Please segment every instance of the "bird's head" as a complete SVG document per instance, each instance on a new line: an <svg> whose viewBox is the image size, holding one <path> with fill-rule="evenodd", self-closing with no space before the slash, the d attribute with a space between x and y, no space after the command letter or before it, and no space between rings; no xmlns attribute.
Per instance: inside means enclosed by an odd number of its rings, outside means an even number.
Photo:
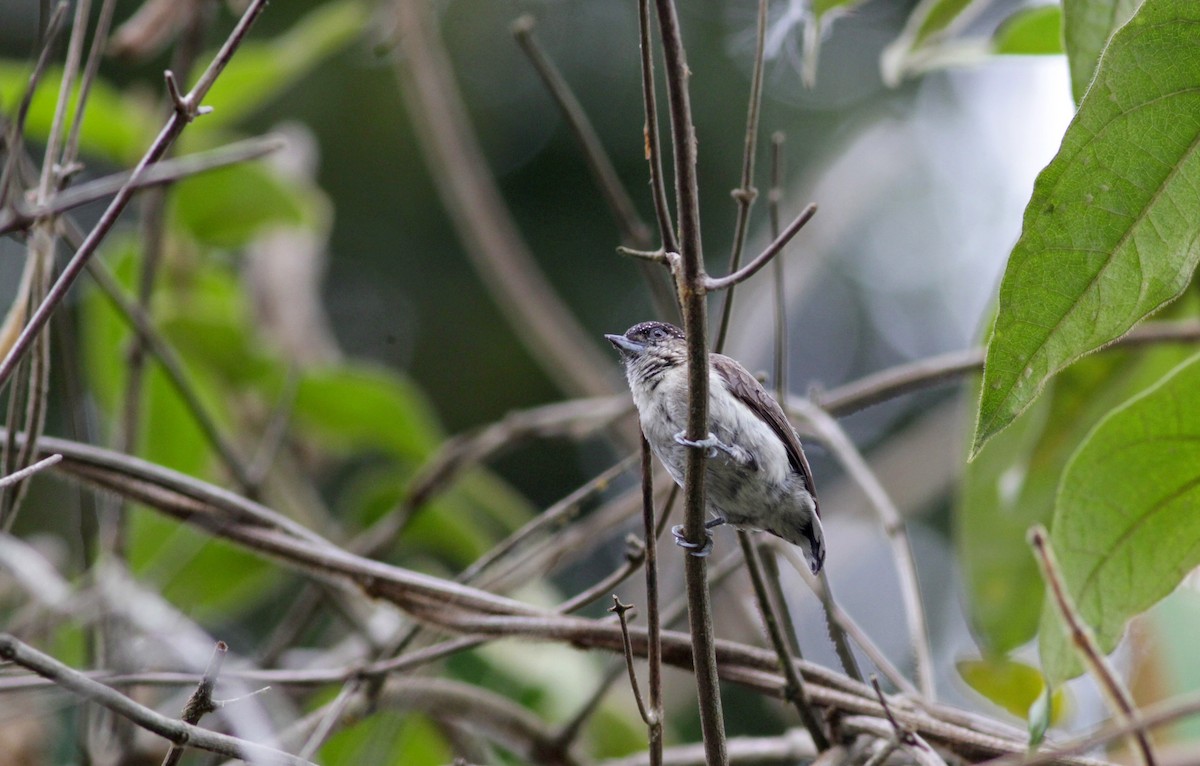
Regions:
<svg viewBox="0 0 1200 766"><path fill-rule="evenodd" d="M638 323L621 335L610 334L604 335L617 350L631 377L642 378L659 375L668 368L686 362L686 343L683 331L671 324L655 321Z"/></svg>

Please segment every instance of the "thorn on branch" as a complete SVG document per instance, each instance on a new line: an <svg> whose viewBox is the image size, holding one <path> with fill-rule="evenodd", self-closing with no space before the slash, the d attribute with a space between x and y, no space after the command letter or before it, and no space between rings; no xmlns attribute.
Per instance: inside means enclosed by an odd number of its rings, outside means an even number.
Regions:
<svg viewBox="0 0 1200 766"><path fill-rule="evenodd" d="M188 123L192 122L196 117L211 113L212 107L199 105L191 92L184 94L180 91L179 85L174 74L171 70L165 70L164 77L169 96L176 112Z"/></svg>

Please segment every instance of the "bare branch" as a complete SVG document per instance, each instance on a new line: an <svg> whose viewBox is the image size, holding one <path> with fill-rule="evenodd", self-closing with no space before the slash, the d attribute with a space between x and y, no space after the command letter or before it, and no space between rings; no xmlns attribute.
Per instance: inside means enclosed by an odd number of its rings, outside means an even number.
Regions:
<svg viewBox="0 0 1200 766"><path fill-rule="evenodd" d="M749 533L739 529L737 534L745 562L768 635L788 684L785 690L785 699L794 706L818 750L823 751L829 748L830 743L811 704L802 678L797 670L781 628L776 606L771 600L760 556Z"/></svg>
<svg viewBox="0 0 1200 766"><path fill-rule="evenodd" d="M662 164L662 155L659 134L654 75L649 0L639 0L639 23L643 105L645 117L644 133L645 156L648 163L652 195L663 249L668 252L678 252L680 248L666 195Z"/></svg>
<svg viewBox="0 0 1200 766"><path fill-rule="evenodd" d="M793 411L809 423L852 478L865 492L891 546L899 576L898 580L905 609L910 641L916 662L918 686L924 698L932 701L935 697L933 663L927 631L925 612L921 597L915 563L902 516L855 446L835 419L816 406L802 401Z"/></svg>
<svg viewBox="0 0 1200 766"><path fill-rule="evenodd" d="M310 762L276 749L227 735L221 734L167 717L94 680L7 634L0 634L0 659L21 665L80 697L99 704L133 722L144 729L158 735L179 746L205 750L231 757L251 759L257 763L284 764L291 766L314 766Z"/></svg>
<svg viewBox="0 0 1200 766"><path fill-rule="evenodd" d="M759 0L756 27L756 38L744 143L740 184L731 194L737 204L737 209L731 254L726 272L733 273L739 269L749 228L750 211L758 193L753 184L759 126L764 65L765 42L769 1ZM721 316L713 349L719 352L724 348L732 314L734 290L731 284L723 300Z"/></svg>
<svg viewBox="0 0 1200 766"><path fill-rule="evenodd" d="M521 340L546 373L570 394L589 396L613 393L615 380L612 362L602 355L592 337L582 327L538 267L522 239L488 170L486 160L472 132L451 74L453 70L426 0L396 0L399 43L405 55L395 57L397 76L439 194L484 285Z"/></svg>
<svg viewBox="0 0 1200 766"><path fill-rule="evenodd" d="M35 474L60 462L63 456L59 454L54 454L6 476L0 477L0 489L6 488L12 485L22 481Z"/></svg>
<svg viewBox="0 0 1200 766"><path fill-rule="evenodd" d="M54 216L114 194L129 184L132 191L172 183L197 174L262 157L281 148L284 142L278 137L269 136L240 141L214 150L171 160L165 160L150 167L134 182L130 185L131 173L117 173L61 191L42 204L29 205L17 199L11 207L0 212L0 235L27 227L39 218Z"/></svg>
<svg viewBox="0 0 1200 766"><path fill-rule="evenodd" d="M220 705L214 701L212 694L229 647L222 641L218 641L202 678L196 689L187 701L181 719L186 724L195 725L199 723L203 716L218 709ZM163 761L161 766L175 766L181 759L186 749L183 745L173 743Z"/></svg>
<svg viewBox="0 0 1200 766"><path fill-rule="evenodd" d="M1048 542L1046 529L1039 524L1030 528L1028 537L1056 611L1065 626L1068 638L1086 667L1094 676L1114 712L1120 719L1132 723L1139 723L1140 717L1129 692L1099 647L1089 626L1084 622L1064 581L1052 548ZM1143 766L1155 766L1156 759L1145 729L1140 726L1130 734L1132 749L1136 751Z"/></svg>
<svg viewBox="0 0 1200 766"><path fill-rule="evenodd" d="M686 435L693 443L704 439L708 432L708 359L706 281L701 243L696 144L688 87L689 70L674 0L655 0L663 48L670 113L682 265L676 280L682 308L687 347L688 410ZM717 672L711 608L704 557L685 556L685 575L702 731L709 766L724 766L727 762L724 721ZM702 540L707 533L703 523L706 511L704 484L706 457L704 449L688 449L684 483L685 533L690 541Z"/></svg>
<svg viewBox="0 0 1200 766"><path fill-rule="evenodd" d="M751 277L784 249L788 243L815 214L817 209L815 204L809 204L764 251L744 267L724 277L717 278L705 277L705 289L709 291L716 291L729 288Z"/></svg>

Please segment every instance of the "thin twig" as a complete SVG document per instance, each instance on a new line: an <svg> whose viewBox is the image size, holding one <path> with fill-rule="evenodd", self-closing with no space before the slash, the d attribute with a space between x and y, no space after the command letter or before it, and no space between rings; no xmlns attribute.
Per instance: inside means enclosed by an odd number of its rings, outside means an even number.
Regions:
<svg viewBox="0 0 1200 766"><path fill-rule="evenodd" d="M207 667L198 686L186 703L181 719L186 724L196 725L208 713L219 709L220 705L214 701L212 694L228 650L224 641L217 641ZM175 766L181 759L186 749L183 745L173 743L163 761L161 766Z"/></svg>
<svg viewBox="0 0 1200 766"><path fill-rule="evenodd" d="M246 36L251 26L265 7L267 0L253 0L194 88L181 98L182 107L174 112L130 175L129 181L117 193L27 323L0 365L0 388L4 387L14 372L17 364L40 333L101 242L105 238L132 197L134 185L149 166L157 162L199 110L199 105Z"/></svg>
<svg viewBox="0 0 1200 766"><path fill-rule="evenodd" d="M814 398L814 402L833 415L842 416L913 391L954 380L983 369L984 349L977 347L943 354L889 368L819 394ZM1128 333L1104 348L1101 352L1169 343L1191 344L1200 341L1200 321L1193 319L1146 322L1135 327Z"/></svg>
<svg viewBox="0 0 1200 766"><path fill-rule="evenodd" d="M60 462L62 458L62 454L54 454L6 476L0 477L0 489L6 488Z"/></svg>
<svg viewBox="0 0 1200 766"><path fill-rule="evenodd" d="M663 758L663 728L664 706L663 702L660 598L658 576L657 538L660 531L655 519L653 468L652 454L646 437L643 433L640 440L643 523L647 628L648 691L651 719L648 725L648 741L649 761L652 766L661 766Z"/></svg>
<svg viewBox="0 0 1200 766"><path fill-rule="evenodd" d="M249 759L257 763L287 764L291 766L314 766L310 762L276 749L227 735L217 733L165 716L94 680L7 634L0 634L0 660L13 662L38 674L80 697L96 703L130 720L142 728L160 736L177 745L209 751L230 757Z"/></svg>
<svg viewBox="0 0 1200 766"><path fill-rule="evenodd" d="M810 204L787 226L783 232L770 243L764 251L743 267L723 277L717 278L705 277L705 288L709 291L717 291L730 288L735 285L750 278L773 258L781 252L788 243L815 214L817 209L816 204Z"/></svg>
<svg viewBox="0 0 1200 766"><path fill-rule="evenodd" d="M49 63L69 5L68 0L60 0L56 5L46 27L38 57L28 80L14 119L8 124L8 133L4 148L7 154L0 173L0 207L8 204L11 196L20 196L15 186L15 178L20 160L23 155L23 135L25 124L34 96ZM5 378L0 378L0 389L2 389Z"/></svg>
<svg viewBox="0 0 1200 766"><path fill-rule="evenodd" d="M641 718L647 726L652 726L657 722L648 709L641 693L634 666L633 652L629 638L628 625L626 614L633 606L622 603L614 593L613 598L613 606L608 610L617 615L621 630L626 665L632 690Z"/></svg>
<svg viewBox="0 0 1200 766"><path fill-rule="evenodd" d="M526 14L518 18L511 27L516 40L531 62L579 145L592 176L616 223L622 240L628 246L644 250L652 246L650 229L640 217L632 200L584 109L568 83L542 48L533 33L535 22L531 15ZM678 307L668 283L663 280L660 272L644 264L642 272L651 293L655 308L660 316L674 318L678 316Z"/></svg>
<svg viewBox="0 0 1200 766"><path fill-rule="evenodd" d="M756 38L744 143L740 184L731 194L737 204L737 209L732 246L727 272L734 273L739 269L749 228L750 212L758 193L753 184L761 108L761 100L764 66L765 41L769 6L768 0L759 0L756 25ZM733 285L730 286L724 297L714 348L719 353L724 347L731 319L734 295Z"/></svg>
<svg viewBox="0 0 1200 766"><path fill-rule="evenodd" d="M787 384L787 332L786 295L784 273L784 258L778 257L773 260L772 278L774 301L774 374L776 401L786 402ZM784 133L775 131L772 135L770 157L771 161L770 186L768 193L768 212L770 231L773 239L778 239L781 232L780 208L783 194L783 153ZM727 299L731 301L731 290Z"/></svg>
<svg viewBox="0 0 1200 766"><path fill-rule="evenodd" d="M645 117L644 130L645 157L649 166L650 184L663 250L669 252L679 252L679 245L667 198L662 163L662 155L659 133L653 62L653 49L651 32L650 0L639 0L639 32L643 103Z"/></svg>
<svg viewBox="0 0 1200 766"><path fill-rule="evenodd" d="M750 533L739 530L737 535L766 630L788 684L785 693L785 699L794 706L819 752L828 749L830 744L818 717L812 708L803 680L797 670L781 628L775 604L771 602L761 560Z"/></svg>
<svg viewBox="0 0 1200 766"><path fill-rule="evenodd" d="M934 673L924 607L922 601L916 567L903 518L863 457L837 421L820 408L804 400L794 412L807 421L845 469L850 477L862 488L877 516L892 550L899 576L898 581L905 610L910 642L915 659L918 687L926 701L935 699Z"/></svg>
<svg viewBox="0 0 1200 766"><path fill-rule="evenodd" d="M1140 717L1129 692L1099 647L1090 627L1084 622L1066 585L1052 548L1048 542L1046 529L1039 524L1030 528L1028 537L1056 612L1063 623L1071 643L1084 664L1095 678L1114 712L1120 719L1132 723L1138 722ZM1155 766L1156 760L1148 735L1142 726L1130 733L1131 745L1143 766Z"/></svg>
<svg viewBox="0 0 1200 766"><path fill-rule="evenodd" d="M575 395L613 394L615 386L611 360L601 354L591 334L585 331L543 274L522 239L492 177L487 173L488 164L472 131L452 75L453 69L432 15L433 10L426 0L396 0L399 43L404 55L395 57L397 75L437 190L479 276L522 343L547 374L566 391Z"/></svg>
<svg viewBox="0 0 1200 766"><path fill-rule="evenodd" d="M265 136L236 142L216 149L158 163L146 169L130 187L134 191L175 182L197 174L262 157L283 147L283 142L279 137ZM29 204L17 199L11 207L0 212L0 235L23 229L39 218L54 216L114 194L130 183L131 172L122 172L107 176L61 191L44 203Z"/></svg>
<svg viewBox="0 0 1200 766"><path fill-rule="evenodd" d="M631 246L643 248L650 246L649 229L641 219L631 198L621 182L612 162L582 105L563 76L541 47L533 33L535 21L531 15L524 14L511 24L511 31L558 107L565 121L583 152L584 158L624 240Z"/></svg>
<svg viewBox="0 0 1200 766"><path fill-rule="evenodd" d="M70 130L61 156L59 172L60 179L63 183L72 176L75 169L82 126L90 94L107 41L117 0L103 0L90 46L87 61L81 78Z"/></svg>
<svg viewBox="0 0 1200 766"><path fill-rule="evenodd" d="M796 572L809 583L821 602L833 625L857 645L887 680L902 692L915 698L921 696L915 686L899 672L865 631L826 593L827 578L813 578L809 567L793 546L783 544L772 546L786 558ZM842 662L846 665L850 657L848 674L856 680L863 681L848 645L843 646L843 638L834 633L835 647Z"/></svg>

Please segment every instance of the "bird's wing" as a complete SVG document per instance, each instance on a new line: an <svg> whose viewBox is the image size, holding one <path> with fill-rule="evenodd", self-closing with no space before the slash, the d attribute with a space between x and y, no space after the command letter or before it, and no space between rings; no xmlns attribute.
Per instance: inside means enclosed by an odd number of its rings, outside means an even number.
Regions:
<svg viewBox="0 0 1200 766"><path fill-rule="evenodd" d="M713 353L709 356L712 367L725 381L727 389L775 432L783 442L792 469L800 474L816 504L816 493L812 472L797 435L779 404L772 398L758 381L737 361L727 356Z"/></svg>

